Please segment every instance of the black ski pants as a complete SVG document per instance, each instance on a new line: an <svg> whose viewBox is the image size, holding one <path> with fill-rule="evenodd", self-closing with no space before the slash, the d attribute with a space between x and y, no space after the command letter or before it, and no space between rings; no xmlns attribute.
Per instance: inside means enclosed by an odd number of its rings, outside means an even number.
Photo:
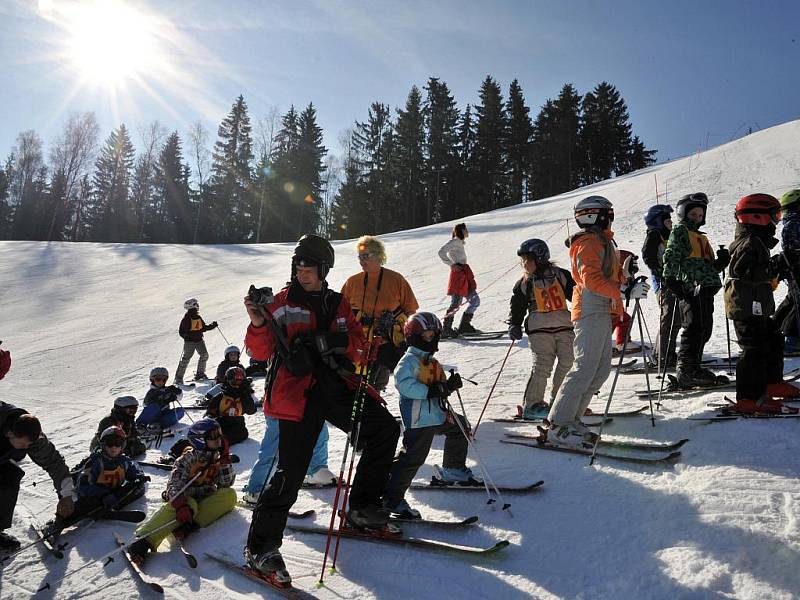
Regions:
<svg viewBox="0 0 800 600"><path fill-rule="evenodd" d="M768 317L755 317L745 321L734 320L733 324L741 350L741 355L736 367L736 392L737 400L758 400L765 392L768 384L783 381L783 356L784 338L774 321Z"/></svg>
<svg viewBox="0 0 800 600"><path fill-rule="evenodd" d="M774 317L777 327L782 331L784 335L797 338L800 337L800 332L798 329L798 323L794 300L790 292L777 307Z"/></svg>
<svg viewBox="0 0 800 600"><path fill-rule="evenodd" d="M690 296L679 300L679 306L681 313L682 330L680 348L678 354L679 367L694 369L698 368L702 360L703 350L705 345L711 337L713 325L714 297L719 288L701 288L699 294Z"/></svg>
<svg viewBox="0 0 800 600"><path fill-rule="evenodd" d="M279 454L277 470L261 494L254 512L247 543L249 549L256 554L280 546L289 511L295 502L309 465L314 447L323 424L326 420L342 431L349 432L355 392L348 390L343 383L317 382L308 392L304 416L300 422L279 419ZM369 398L364 398L357 448L362 452L352 483L349 500L351 510L370 506L381 506L381 497L386 486L399 435L399 425L384 406Z"/></svg>
<svg viewBox="0 0 800 600"><path fill-rule="evenodd" d="M6 462L0 465L0 531L10 528L12 524L14 510L17 502L21 479L24 477L24 471L14 463Z"/></svg>
<svg viewBox="0 0 800 600"><path fill-rule="evenodd" d="M443 463L443 468L464 468L468 449L468 443L457 423L446 422L441 425L418 428L406 429L403 436L403 448L394 461L385 495L386 505L393 506L403 499L419 468L425 461L428 455L435 435L445 435ZM466 430L467 426L465 419L459 415L462 427Z"/></svg>
<svg viewBox="0 0 800 600"><path fill-rule="evenodd" d="M681 311L677 299L674 294L667 289L663 287L658 291L658 297L660 308L660 319L659 326L658 347L656 351L656 357L668 361L670 357L674 357L677 353L677 337L682 325Z"/></svg>

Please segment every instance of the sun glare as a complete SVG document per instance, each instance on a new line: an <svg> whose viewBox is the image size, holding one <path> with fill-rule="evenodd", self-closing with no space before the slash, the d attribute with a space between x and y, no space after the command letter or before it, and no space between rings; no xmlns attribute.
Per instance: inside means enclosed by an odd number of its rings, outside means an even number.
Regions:
<svg viewBox="0 0 800 600"><path fill-rule="evenodd" d="M96 84L114 88L122 86L129 80L143 75L156 66L157 57L154 24L148 17L129 5L113 0L98 1L75 4L66 18L66 28L69 35L67 54L70 62L82 79Z"/></svg>

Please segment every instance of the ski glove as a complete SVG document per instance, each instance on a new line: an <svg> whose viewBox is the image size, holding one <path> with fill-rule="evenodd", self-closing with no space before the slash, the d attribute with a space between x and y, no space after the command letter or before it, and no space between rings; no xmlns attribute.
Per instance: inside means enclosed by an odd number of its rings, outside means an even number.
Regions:
<svg viewBox="0 0 800 600"><path fill-rule="evenodd" d="M718 271L722 271L729 265L730 261L730 253L728 249L724 248L721 248L716 251L717 258L713 263L714 268Z"/></svg>
<svg viewBox="0 0 800 600"><path fill-rule="evenodd" d="M515 325L511 324L508 328L508 335L510 339L516 341L522 339L523 335L522 328L520 325Z"/></svg>
<svg viewBox="0 0 800 600"><path fill-rule="evenodd" d="M448 386L447 382L436 382L438 383L433 383L428 386L428 391L427 398L430 399L434 398L443 399L449 396L451 392L450 388Z"/></svg>
<svg viewBox="0 0 800 600"><path fill-rule="evenodd" d="M215 321L214 321L208 325L207 328L208 330L212 330L218 327L218 323Z"/></svg>
<svg viewBox="0 0 800 600"><path fill-rule="evenodd" d="M453 373L447 378L446 384L449 394L463 387L463 383L462 379L458 373Z"/></svg>
<svg viewBox="0 0 800 600"><path fill-rule="evenodd" d="M219 451L219 461L220 465L226 465L232 463L230 452L230 444L226 436L221 437L221 445Z"/></svg>
<svg viewBox="0 0 800 600"><path fill-rule="evenodd" d="M625 291L626 299L631 300L631 299L636 300L646 299L650 286L646 280L638 280L633 285L629 285Z"/></svg>
<svg viewBox="0 0 800 600"><path fill-rule="evenodd" d="M779 281L791 278L792 274L788 261L784 259L784 253L779 253L769 258L769 270Z"/></svg>
<svg viewBox="0 0 800 600"><path fill-rule="evenodd" d="M170 503L176 510L176 519L180 524L192 523L194 514L186 499L185 495L181 494Z"/></svg>

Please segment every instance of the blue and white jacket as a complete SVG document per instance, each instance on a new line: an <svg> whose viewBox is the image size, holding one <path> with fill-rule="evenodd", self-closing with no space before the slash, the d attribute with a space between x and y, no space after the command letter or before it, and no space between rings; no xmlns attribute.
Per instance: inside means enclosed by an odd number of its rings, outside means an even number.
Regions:
<svg viewBox="0 0 800 600"><path fill-rule="evenodd" d="M446 376L440 364L433 358L432 354L414 346L409 346L397 365L394 376L396 387L400 395L400 409L404 427L408 429L412 429L442 425L446 419L446 413L439 405L437 399L428 399L429 384L445 381Z"/></svg>

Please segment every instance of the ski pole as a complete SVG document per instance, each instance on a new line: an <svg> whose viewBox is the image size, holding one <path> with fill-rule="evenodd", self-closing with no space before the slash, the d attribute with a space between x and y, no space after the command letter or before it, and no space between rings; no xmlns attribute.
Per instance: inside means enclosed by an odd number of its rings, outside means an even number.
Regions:
<svg viewBox="0 0 800 600"><path fill-rule="evenodd" d="M484 476L484 484L489 494L489 489L485 482L488 481L500 501L502 505L502 510L508 511L509 515L513 516L510 510L511 503L505 502L501 493L495 484L477 450L476 444L471 440L469 435L458 417L454 412L450 403L445 399L448 410L464 436L468 445L473 451L476 462L479 466ZM460 402L461 402L461 396L459 390L455 390ZM494 503L490 495L489 504Z"/></svg>
<svg viewBox="0 0 800 600"><path fill-rule="evenodd" d="M644 365L647 390L648 390L648 398L651 415L651 423L654 428L655 426L654 408L653 406L652 395L649 376L649 370L648 361L646 358L644 345L642 321L643 321L642 312L638 297L635 301L634 317L636 317L638 321L638 325L642 347L641 349L642 353L642 358Z"/></svg>
<svg viewBox="0 0 800 600"><path fill-rule="evenodd" d="M467 423L467 425L471 430L471 426L468 419L467 420L466 412L460 393L458 393L458 398L462 412ZM450 373L452 377L455 373L455 369L450 369ZM463 376L461 379L464 380Z"/></svg>
<svg viewBox="0 0 800 600"><path fill-rule="evenodd" d="M189 412L185 409L180 401L176 396L175 400L174 400L178 405L184 412L184 415L188 417L193 424L195 423L194 419L190 416Z"/></svg>
<svg viewBox="0 0 800 600"><path fill-rule="evenodd" d="M130 545L177 523L176 518L170 521L147 533L146 535L136 536L120 545L113 550L107 553L99 558L90 560L73 570L68 572L61 577L52 581L48 581L35 592L36 593L52 588L52 585L59 583L88 567L100 561L105 561L103 567L114 561L113 557L123 551L127 550Z"/></svg>
<svg viewBox="0 0 800 600"><path fill-rule="evenodd" d="M231 345L230 344L228 340L221 330L217 324L216 330L220 333L220 334L227 345Z"/></svg>
<svg viewBox="0 0 800 600"><path fill-rule="evenodd" d="M669 354L675 322L675 317L679 307L678 295L674 295L673 310L670 321L669 336L667 344L666 356L662 358L659 352L660 379L661 378L658 396L656 403L656 408L661 409L661 401L664 385L666 379L667 361Z"/></svg>
<svg viewBox="0 0 800 600"><path fill-rule="evenodd" d="M590 466L594 464L597 450L604 426L606 421L617 382L627 348L628 340L628 336L626 336L620 354L618 363L612 383L604 412L603 420L601 420L600 427L595 440L590 461Z"/></svg>
<svg viewBox="0 0 800 600"><path fill-rule="evenodd" d="M727 375L733 375L732 366L731 345L730 326L730 322L727 315L727 309L726 311L726 326L727 348L728 364L728 368ZM725 269L722 270L723 282L725 278ZM720 250L725 248L724 244L720 244L719 247Z"/></svg>
<svg viewBox="0 0 800 600"><path fill-rule="evenodd" d="M503 360L499 371L488 395L475 427L472 432L473 439L474 439L483 416L503 370L507 360L512 350L516 343L516 340L512 340L509 346L506 354Z"/></svg>

